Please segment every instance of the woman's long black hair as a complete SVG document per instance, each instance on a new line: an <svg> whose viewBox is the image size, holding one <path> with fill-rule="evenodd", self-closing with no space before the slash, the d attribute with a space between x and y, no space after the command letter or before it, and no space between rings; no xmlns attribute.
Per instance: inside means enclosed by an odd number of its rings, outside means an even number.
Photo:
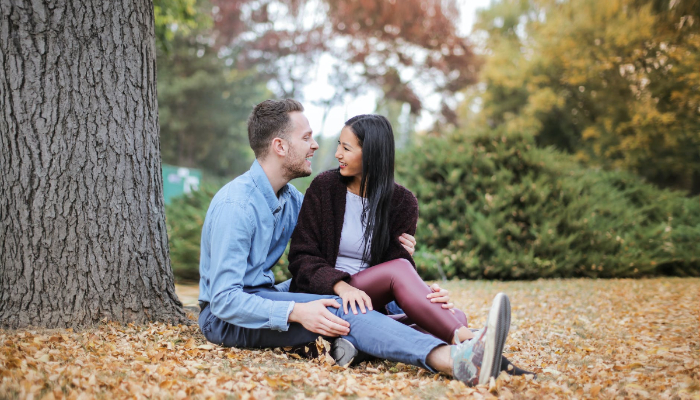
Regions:
<svg viewBox="0 0 700 400"><path fill-rule="evenodd" d="M360 186L360 194L364 197L363 204L362 221L365 225L364 238L365 248L363 254L363 260L371 265L379 264L384 253L388 250L391 241L389 216L394 187L395 146L393 130L389 121L382 115L358 115L346 121L345 125L355 134L362 149L362 174ZM346 184L350 183L351 178L341 177ZM369 249L366 244L371 240L371 245Z"/></svg>

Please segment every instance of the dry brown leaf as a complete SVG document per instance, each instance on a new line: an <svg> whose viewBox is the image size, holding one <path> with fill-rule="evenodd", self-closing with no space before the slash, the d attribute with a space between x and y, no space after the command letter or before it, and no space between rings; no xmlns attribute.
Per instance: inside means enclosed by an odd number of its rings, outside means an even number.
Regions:
<svg viewBox="0 0 700 400"><path fill-rule="evenodd" d="M448 377L408 365L379 360L346 369L324 363L324 359L313 362L272 350L226 349L206 342L197 326L174 326L156 323L143 326L109 324L77 332L70 330L51 330L0 331L0 392L10 398L90 399L95 398L150 398L154 399L201 398L225 399L233 394L239 398L339 398L353 396L360 398L494 398L495 393L500 399L599 398L697 398L700 390L700 348L697 334L698 308L688 306L699 303L700 279L662 279L639 280L568 280L525 282L449 282L445 284L457 306L465 312L473 328L483 324L493 296L500 291L508 293L512 303L512 325L505 350L508 358L518 366L540 373L539 379L501 375L490 385L470 388ZM319 341L313 345L328 351L330 343Z"/></svg>

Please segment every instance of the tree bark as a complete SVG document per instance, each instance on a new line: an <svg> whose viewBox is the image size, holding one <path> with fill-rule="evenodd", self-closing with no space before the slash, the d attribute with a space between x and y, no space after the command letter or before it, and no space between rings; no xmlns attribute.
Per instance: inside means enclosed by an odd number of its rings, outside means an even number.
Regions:
<svg viewBox="0 0 700 400"><path fill-rule="evenodd" d="M165 222L158 127L153 5L151 0L104 1L100 0L0 0L0 253L0 327L21 328L30 326L51 327L80 327L108 321L143 323L149 321L188 322L175 292L169 256Z"/></svg>

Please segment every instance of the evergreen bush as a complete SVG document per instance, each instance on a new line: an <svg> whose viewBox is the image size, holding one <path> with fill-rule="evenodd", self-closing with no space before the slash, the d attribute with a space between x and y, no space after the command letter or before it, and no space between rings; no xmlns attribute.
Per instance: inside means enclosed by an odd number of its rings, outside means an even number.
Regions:
<svg viewBox="0 0 700 400"><path fill-rule="evenodd" d="M166 214L166 222L169 244L171 264L173 272L177 280L195 282L199 280L199 261L201 236L202 228L208 207L214 195L218 190L217 186L204 184L200 186L200 190L174 198L165 208Z"/></svg>
<svg viewBox="0 0 700 400"><path fill-rule="evenodd" d="M407 161L397 164L398 180L415 193L420 202L420 218L416 236L418 245L415 257L423 278L449 278L530 279L542 277L635 277L665 274L687 276L700 276L700 258L697 251L700 241L700 204L682 193L660 189L629 173L585 168L568 156L551 149L537 148L531 138L490 134L468 135L457 133L445 138L428 138L398 159Z"/></svg>

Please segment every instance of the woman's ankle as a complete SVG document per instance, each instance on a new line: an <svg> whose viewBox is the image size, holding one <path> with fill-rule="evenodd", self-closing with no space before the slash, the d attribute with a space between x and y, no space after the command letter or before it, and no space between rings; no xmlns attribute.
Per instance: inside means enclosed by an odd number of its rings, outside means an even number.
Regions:
<svg viewBox="0 0 700 400"><path fill-rule="evenodd" d="M466 327L460 327L460 328L456 330L455 340L456 339L458 338L460 343L471 339L476 335L468 328ZM459 343L455 343L453 344L457 344Z"/></svg>

